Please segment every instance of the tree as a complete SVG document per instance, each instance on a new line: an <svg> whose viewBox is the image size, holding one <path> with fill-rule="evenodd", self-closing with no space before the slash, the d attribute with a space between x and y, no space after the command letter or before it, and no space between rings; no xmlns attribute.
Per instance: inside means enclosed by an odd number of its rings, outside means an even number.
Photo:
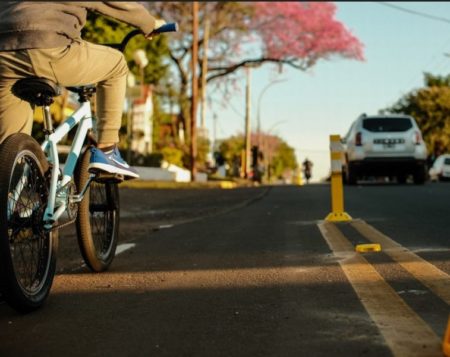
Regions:
<svg viewBox="0 0 450 357"><path fill-rule="evenodd" d="M161 81L168 76L168 65L167 61L169 53L167 38L163 36L156 36L150 41L141 36L137 36L130 41L125 50L124 54L131 72L139 76L139 69L133 59L133 53L138 49L142 49L146 52L149 62L144 71L144 82L156 85ZM124 23L94 12L88 12L86 24L82 31L82 38L93 43L104 44L120 43L123 40L127 33L134 29L133 27Z"/></svg>
<svg viewBox="0 0 450 357"><path fill-rule="evenodd" d="M230 137L221 141L218 150L226 162L231 166L235 160L240 160L242 150L244 150L244 137L241 133Z"/></svg>
<svg viewBox="0 0 450 357"><path fill-rule="evenodd" d="M444 151L447 152L450 148L450 76L435 76L429 73L424 73L424 79L425 87L414 90L400 98L392 107L381 110L380 113L399 113L413 116L416 120L421 130L429 152L436 155Z"/></svg>
<svg viewBox="0 0 450 357"><path fill-rule="evenodd" d="M280 139L280 141L277 150L270 163L272 175L276 177L282 177L286 170L295 170L298 166L297 161L295 155L295 150L287 144L287 143Z"/></svg>
<svg viewBox="0 0 450 357"><path fill-rule="evenodd" d="M234 78L240 68L250 65L269 63L280 65L287 65L304 72L312 67L321 59L328 60L335 57L363 60L362 45L338 20L334 19L336 8L333 3L315 2L201 2L199 15L200 25L208 18L211 24L209 36L209 42L207 83L216 82L219 78L222 84L227 83ZM188 140L190 136L190 106L191 100L189 90L191 78L189 67L192 45L192 21L191 6L186 3L176 2L152 2L146 4L152 13L169 21L177 21L180 27L180 33L170 35L170 57L176 68L178 105ZM204 54L200 50L199 61L199 80L201 77L201 64ZM198 47L202 48L204 34L200 33ZM200 79L198 85L201 93L202 89Z"/></svg>
<svg viewBox="0 0 450 357"><path fill-rule="evenodd" d="M283 140L279 136L263 133L259 134L262 145L259 149L264 154L264 160L268 167L272 176L278 177L283 175L286 170L292 170L296 169L298 165L295 155L295 150L291 147ZM238 134L223 140L219 146L219 152L231 168L241 158L241 154L244 149L244 137L242 134ZM256 134L252 133L252 142L256 142Z"/></svg>

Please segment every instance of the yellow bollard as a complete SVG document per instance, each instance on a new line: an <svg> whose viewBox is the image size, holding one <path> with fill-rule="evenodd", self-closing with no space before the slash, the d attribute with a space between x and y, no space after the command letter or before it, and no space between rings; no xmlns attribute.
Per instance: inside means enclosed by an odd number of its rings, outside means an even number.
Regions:
<svg viewBox="0 0 450 357"><path fill-rule="evenodd" d="M344 211L344 198L343 193L342 170L342 153L343 149L340 137L339 135L330 135L331 166L331 204L332 212L328 214L325 220L334 222L349 221L353 218Z"/></svg>
<svg viewBox="0 0 450 357"><path fill-rule="evenodd" d="M302 174L301 169L297 168L293 177L293 184L295 184L299 186L301 186L303 185L302 178Z"/></svg>
<svg viewBox="0 0 450 357"><path fill-rule="evenodd" d="M447 357L450 357L450 315L449 318L448 323L444 338L442 346L444 355Z"/></svg>

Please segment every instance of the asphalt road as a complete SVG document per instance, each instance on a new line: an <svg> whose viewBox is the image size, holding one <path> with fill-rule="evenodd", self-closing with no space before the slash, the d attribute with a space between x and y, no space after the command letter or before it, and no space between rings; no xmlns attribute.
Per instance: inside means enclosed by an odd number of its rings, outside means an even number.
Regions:
<svg viewBox="0 0 450 357"><path fill-rule="evenodd" d="M35 313L21 317L5 304L0 304L0 356L345 356L441 356L441 343L447 324L450 296L450 243L448 230L450 193L450 184L427 184L423 186L371 184L346 188L346 211L354 218L353 222L334 224L322 222L330 209L329 185L264 187L229 190L122 190L121 249L126 249L116 257L109 272L93 275L81 263L70 228L63 231L57 277L46 305ZM381 241L382 252L355 253L354 245Z"/></svg>

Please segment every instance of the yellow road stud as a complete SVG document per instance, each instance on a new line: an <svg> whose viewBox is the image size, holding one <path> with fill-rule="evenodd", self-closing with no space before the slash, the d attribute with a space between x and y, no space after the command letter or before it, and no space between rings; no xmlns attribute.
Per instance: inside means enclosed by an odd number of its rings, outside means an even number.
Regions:
<svg viewBox="0 0 450 357"><path fill-rule="evenodd" d="M450 357L450 315L449 318L448 323L444 338L442 346L444 355L447 357Z"/></svg>
<svg viewBox="0 0 450 357"><path fill-rule="evenodd" d="M355 250L360 253L371 252L377 252L381 251L381 245L376 243L372 243L374 244L360 244L356 245Z"/></svg>
<svg viewBox="0 0 450 357"><path fill-rule="evenodd" d="M232 189L236 187L236 183L228 181L221 181L220 183L220 187L223 189Z"/></svg>

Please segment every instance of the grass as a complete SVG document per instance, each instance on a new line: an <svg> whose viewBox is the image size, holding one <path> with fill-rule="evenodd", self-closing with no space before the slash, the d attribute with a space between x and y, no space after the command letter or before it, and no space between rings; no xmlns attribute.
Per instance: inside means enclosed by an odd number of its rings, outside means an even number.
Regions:
<svg viewBox="0 0 450 357"><path fill-rule="evenodd" d="M121 183L119 187L123 188L146 189L152 189L150 188L159 189L211 189L213 188L230 189L238 187L238 184L235 182L227 180L216 181L198 182L182 182L160 181L138 180L129 180Z"/></svg>

